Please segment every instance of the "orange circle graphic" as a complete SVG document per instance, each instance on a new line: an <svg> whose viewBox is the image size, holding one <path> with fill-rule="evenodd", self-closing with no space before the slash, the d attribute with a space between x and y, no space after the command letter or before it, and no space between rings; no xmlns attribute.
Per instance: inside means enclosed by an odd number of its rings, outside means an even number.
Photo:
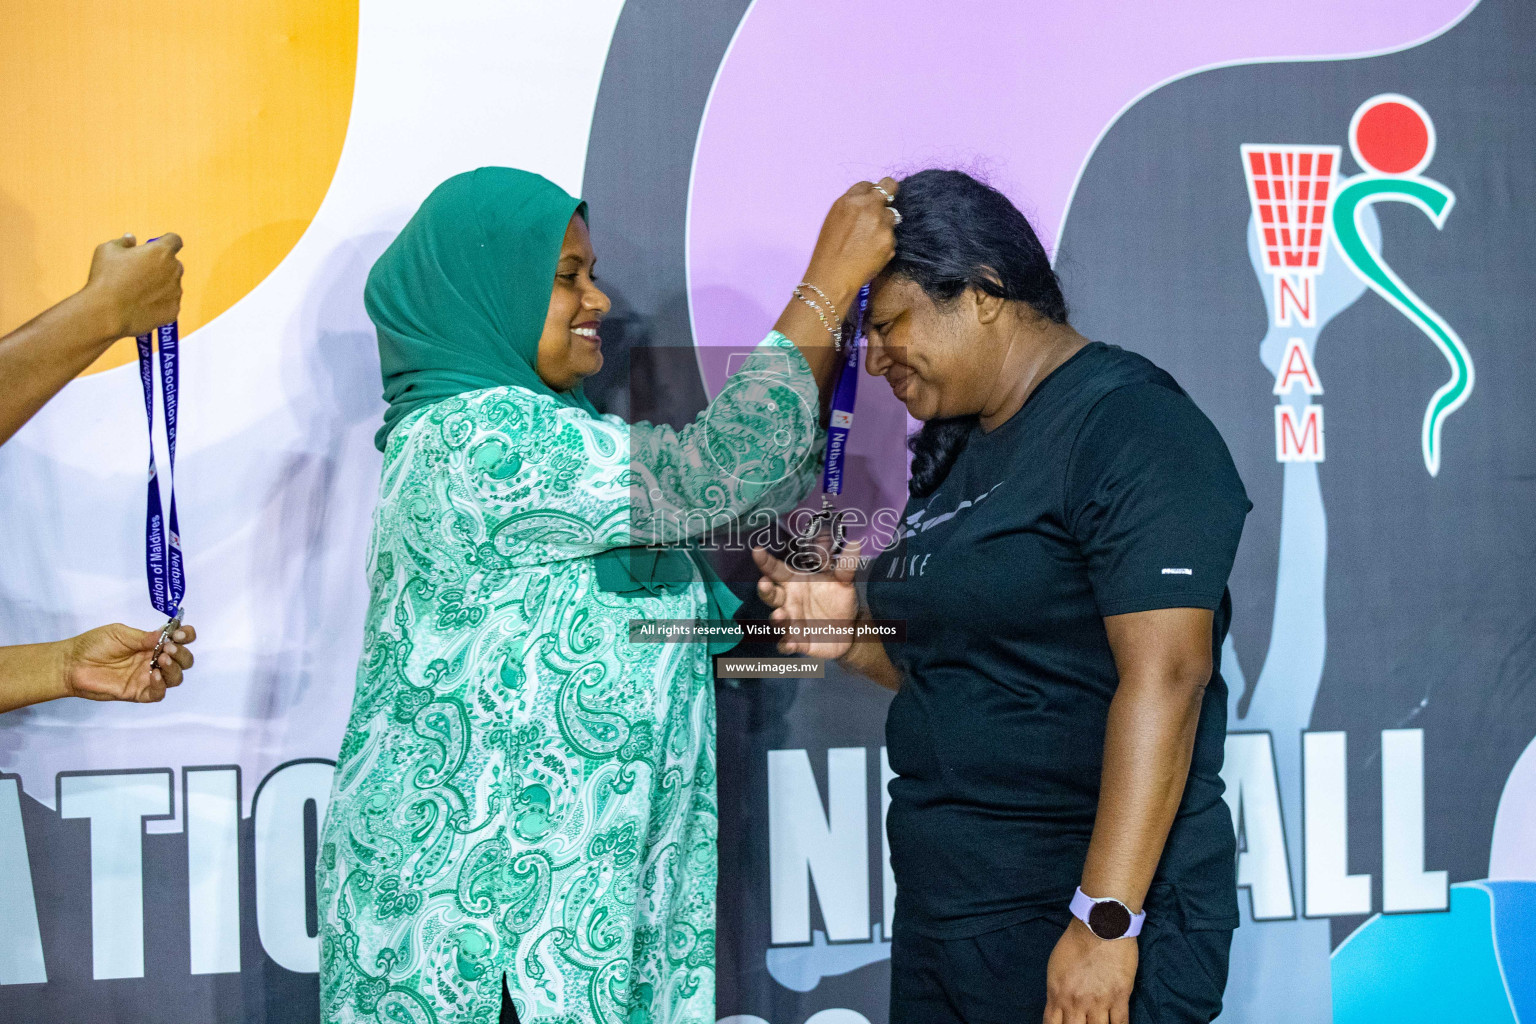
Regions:
<svg viewBox="0 0 1536 1024"><path fill-rule="evenodd" d="M183 235L185 272L181 325L184 336L226 310L269 274L307 228L332 181L350 116L356 65L358 0L228 0L215 4L178 0L145 0L127 5L104 0L7 0L6 32L0 42L0 122L8 126L0 175L0 332L8 331L83 285L94 245L128 231L143 241L169 230ZM131 340L118 343L85 372L94 372L134 360Z"/></svg>

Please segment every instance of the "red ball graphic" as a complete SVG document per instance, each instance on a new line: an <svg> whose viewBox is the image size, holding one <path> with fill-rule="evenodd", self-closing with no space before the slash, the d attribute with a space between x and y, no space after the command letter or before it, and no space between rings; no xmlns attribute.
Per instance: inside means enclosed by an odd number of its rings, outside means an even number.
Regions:
<svg viewBox="0 0 1536 1024"><path fill-rule="evenodd" d="M1383 98L1367 105L1356 115L1352 128L1352 147L1357 158L1367 170L1388 174L1416 173L1428 162L1434 130L1422 108L1396 98Z"/></svg>

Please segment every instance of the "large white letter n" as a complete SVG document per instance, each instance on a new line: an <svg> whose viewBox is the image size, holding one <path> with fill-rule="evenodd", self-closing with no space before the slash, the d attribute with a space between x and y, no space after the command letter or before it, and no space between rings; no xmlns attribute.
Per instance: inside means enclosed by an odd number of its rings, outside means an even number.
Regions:
<svg viewBox="0 0 1536 1024"><path fill-rule="evenodd" d="M870 931L869 911L867 770L865 748L831 748L827 754L828 807L825 812L806 751L799 749L768 751L771 936L773 944L810 942L809 885L813 879L829 940L869 939Z"/></svg>

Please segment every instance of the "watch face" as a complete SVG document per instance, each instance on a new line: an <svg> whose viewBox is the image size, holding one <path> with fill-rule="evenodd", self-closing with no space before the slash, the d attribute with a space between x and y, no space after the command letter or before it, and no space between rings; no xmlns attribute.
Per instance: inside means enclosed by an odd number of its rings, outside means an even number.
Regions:
<svg viewBox="0 0 1536 1024"><path fill-rule="evenodd" d="M1089 913L1087 924L1098 937L1105 939L1116 939L1122 937L1129 929L1131 922L1131 913L1122 903L1112 900L1095 903Z"/></svg>

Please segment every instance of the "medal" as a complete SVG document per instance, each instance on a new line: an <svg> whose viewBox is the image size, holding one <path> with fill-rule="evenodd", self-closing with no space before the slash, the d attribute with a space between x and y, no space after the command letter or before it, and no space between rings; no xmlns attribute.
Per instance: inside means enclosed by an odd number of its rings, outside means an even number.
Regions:
<svg viewBox="0 0 1536 1024"><path fill-rule="evenodd" d="M824 464L822 506L796 536L793 547L804 548L815 540L825 527L831 527L833 553L842 548L845 538L843 521L832 501L832 497L841 493L847 439L852 424L859 368L859 341L862 336L869 295L869 286L865 285L859 290L853 322L842 325L845 353L843 365L833 393Z"/></svg>
<svg viewBox="0 0 1536 1024"><path fill-rule="evenodd" d="M175 321L137 338L138 360L149 428L149 449L146 522L146 572L151 602L158 611L168 617L152 655L151 668L156 667L159 655L181 623L185 582L174 484L179 385L179 334ZM153 441L155 364L152 337L158 342L159 371L169 464L168 520L163 511Z"/></svg>
<svg viewBox="0 0 1536 1024"><path fill-rule="evenodd" d="M180 628L182 621L182 613L179 608L161 630L150 660L150 665L152 669L158 666L158 659L175 632Z"/></svg>

